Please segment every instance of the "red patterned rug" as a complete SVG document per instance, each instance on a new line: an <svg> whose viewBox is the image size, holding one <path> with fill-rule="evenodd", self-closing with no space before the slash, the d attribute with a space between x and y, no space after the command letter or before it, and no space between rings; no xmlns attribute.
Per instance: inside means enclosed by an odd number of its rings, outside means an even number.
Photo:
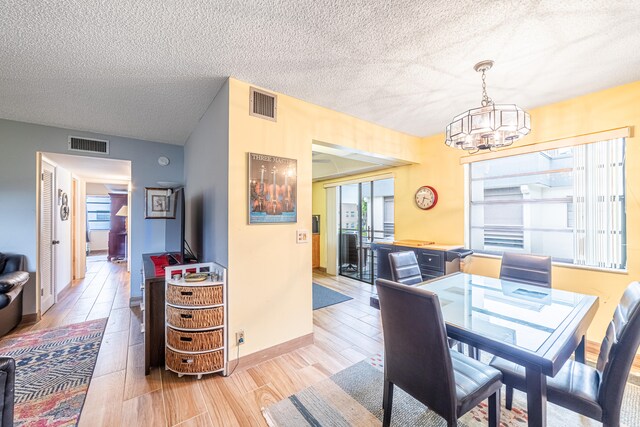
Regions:
<svg viewBox="0 0 640 427"><path fill-rule="evenodd" d="M0 355L12 357L16 362L16 378L14 420L15 426L67 426L76 425L81 412L95 365L107 319L100 319L61 327L16 335L0 341Z"/></svg>

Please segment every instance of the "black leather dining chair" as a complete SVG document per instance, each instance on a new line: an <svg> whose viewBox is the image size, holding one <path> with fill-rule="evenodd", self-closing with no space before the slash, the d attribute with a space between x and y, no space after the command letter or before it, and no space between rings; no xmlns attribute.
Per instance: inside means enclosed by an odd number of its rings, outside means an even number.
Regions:
<svg viewBox="0 0 640 427"><path fill-rule="evenodd" d="M384 338L384 357L383 426L390 426L394 386L397 386L422 403L446 420L449 426L457 426L457 419L486 399L489 398L489 426L498 426L500 421L500 400L501 376L500 371L457 352L449 350L445 327L437 294L425 290L381 279L377 279L376 284L379 296Z"/></svg>
<svg viewBox="0 0 640 427"><path fill-rule="evenodd" d="M392 252L388 254L392 280L395 282L407 285L411 285L419 283L423 281L421 273L415 252L411 251L403 251L399 252Z"/></svg>
<svg viewBox="0 0 640 427"><path fill-rule="evenodd" d="M548 401L603 423L604 427L619 426L621 406L628 375L640 343L640 283L632 282L626 289L608 327L601 345L599 357L595 368L575 361L569 360L555 377L547 379L547 395ZM511 362L496 357L490 364L503 372L503 382L508 386L521 390L525 389L525 376L523 368ZM507 387L506 408L511 409L513 395Z"/></svg>
<svg viewBox="0 0 640 427"><path fill-rule="evenodd" d="M545 287L551 287L551 274L552 268L551 261L551 257L526 254L523 254L503 252L500 273L500 279L521 283Z"/></svg>

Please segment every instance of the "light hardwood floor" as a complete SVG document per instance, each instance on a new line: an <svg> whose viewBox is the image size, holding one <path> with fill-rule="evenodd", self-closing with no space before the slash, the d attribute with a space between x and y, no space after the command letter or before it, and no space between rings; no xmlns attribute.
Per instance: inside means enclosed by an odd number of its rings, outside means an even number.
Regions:
<svg viewBox="0 0 640 427"><path fill-rule="evenodd" d="M73 283L62 299L49 310L38 324L18 327L17 333L108 317L108 322L94 373L81 416L79 426L105 426L266 426L260 409L303 389L369 356L382 352L382 336L378 311L368 305L371 286L346 278L337 278L316 274L314 281L353 297L351 301L314 311L314 344L272 359L245 370L236 370L231 376L208 375L199 380L188 376L181 378L160 368L154 368L149 376L144 376L144 360L143 337L140 331L140 310L129 308L129 277L123 264L89 260L86 278Z"/></svg>
<svg viewBox="0 0 640 427"><path fill-rule="evenodd" d="M267 426L260 409L303 389L359 361L383 351L379 311L369 306L371 286L351 279L314 273L314 281L354 298L349 301L314 311L314 344L280 356L244 370L238 370L228 377L209 375L199 380L189 376L181 378L160 368L154 368L149 376L144 376L144 360L143 337L140 331L140 310L129 308L129 276L123 265L90 259L86 278L73 284L61 300L35 325L19 327L15 333L52 327L94 319L109 317L95 370L81 416L79 425L92 427L103 426ZM588 354L590 360L596 355Z"/></svg>

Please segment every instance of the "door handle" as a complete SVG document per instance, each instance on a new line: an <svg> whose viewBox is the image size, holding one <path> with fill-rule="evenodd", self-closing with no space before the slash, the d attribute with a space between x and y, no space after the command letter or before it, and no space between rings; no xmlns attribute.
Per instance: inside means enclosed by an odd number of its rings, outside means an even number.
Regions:
<svg viewBox="0 0 640 427"><path fill-rule="evenodd" d="M53 240L52 243L54 245L58 244L61 242L58 240Z"/></svg>

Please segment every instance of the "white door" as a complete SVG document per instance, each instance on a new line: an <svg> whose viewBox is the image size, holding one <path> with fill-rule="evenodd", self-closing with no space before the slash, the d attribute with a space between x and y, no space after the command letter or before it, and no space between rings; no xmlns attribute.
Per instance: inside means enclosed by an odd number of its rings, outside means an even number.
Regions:
<svg viewBox="0 0 640 427"><path fill-rule="evenodd" d="M54 216L55 212L54 181L55 167L43 160L42 165L41 187L40 214L40 259L39 272L41 291L41 314L43 314L54 304L54 245L57 243L54 239Z"/></svg>

